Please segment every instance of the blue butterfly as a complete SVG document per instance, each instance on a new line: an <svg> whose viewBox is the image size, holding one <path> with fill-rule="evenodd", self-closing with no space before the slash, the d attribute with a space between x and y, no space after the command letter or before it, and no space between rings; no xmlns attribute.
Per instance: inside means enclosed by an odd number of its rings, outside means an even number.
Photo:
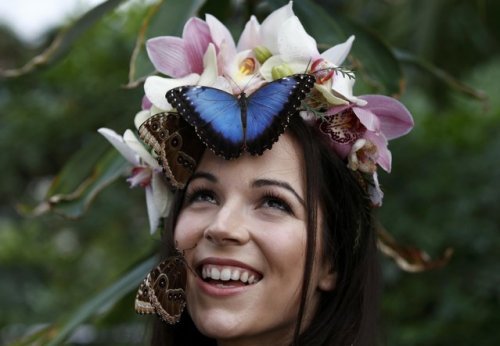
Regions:
<svg viewBox="0 0 500 346"><path fill-rule="evenodd" d="M203 86L183 86L169 90L166 95L168 101L181 115L185 120L195 128L196 132L203 142L216 154L228 159L235 158L246 152L255 155L261 155L265 149L269 149L283 132L288 124L290 116L296 113L302 101L314 85L315 77L308 74L298 74L276 80L261 87L248 97L243 91L238 97L221 90Z"/></svg>

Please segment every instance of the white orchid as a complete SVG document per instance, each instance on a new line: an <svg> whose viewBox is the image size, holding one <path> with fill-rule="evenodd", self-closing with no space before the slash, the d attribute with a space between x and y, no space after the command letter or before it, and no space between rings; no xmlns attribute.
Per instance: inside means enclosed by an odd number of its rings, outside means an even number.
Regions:
<svg viewBox="0 0 500 346"><path fill-rule="evenodd" d="M161 218L167 216L170 209L172 198L172 193L167 186L163 175L162 168L137 138L131 130L126 130L123 136L121 136L111 129L101 128L97 131L105 137L132 166L130 176L127 180L130 183L131 187L140 186L145 189L147 207L151 233L155 232L159 225Z"/></svg>
<svg viewBox="0 0 500 346"><path fill-rule="evenodd" d="M292 1L289 4L275 11L267 17L260 28L261 41L254 39L254 43L259 42L273 54L261 66L260 73L265 80L271 81L289 74L310 72L316 76L317 80L315 87L325 98L327 102L333 105L347 104L349 101L363 106L364 102L353 95L352 90L354 83L354 78L335 71L344 61L348 55L355 37L351 35L345 42L334 46L322 53L318 51L316 40L306 32L298 17L294 15L292 8ZM250 27L256 27L253 23ZM253 37L259 36L253 33Z"/></svg>

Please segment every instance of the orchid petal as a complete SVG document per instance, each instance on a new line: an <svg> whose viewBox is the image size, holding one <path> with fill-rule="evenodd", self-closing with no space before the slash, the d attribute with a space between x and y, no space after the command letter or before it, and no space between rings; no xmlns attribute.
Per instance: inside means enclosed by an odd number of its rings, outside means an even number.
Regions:
<svg viewBox="0 0 500 346"><path fill-rule="evenodd" d="M115 131L107 128L98 128L98 132L106 138L116 149L125 159L133 165L139 165L139 157L135 151L126 144L122 136L118 135Z"/></svg>
<svg viewBox="0 0 500 346"><path fill-rule="evenodd" d="M360 121L363 126L369 131L377 132L380 128L380 122L376 115L370 111L370 110L358 107L352 107L353 112L355 113L357 117Z"/></svg>
<svg viewBox="0 0 500 346"><path fill-rule="evenodd" d="M228 79L224 78L226 77L218 76L216 80L212 85L212 87L225 91L228 93L232 93L233 91L232 85L231 84Z"/></svg>
<svg viewBox="0 0 500 346"><path fill-rule="evenodd" d="M341 159L345 159L349 154L353 145L350 143L339 143L335 141L331 140L330 139L330 144L332 148L335 152Z"/></svg>
<svg viewBox="0 0 500 346"><path fill-rule="evenodd" d="M211 43L210 43L205 53L203 60L205 68L198 82L198 85L211 86L215 81L217 79L218 73L217 59L215 46Z"/></svg>
<svg viewBox="0 0 500 346"><path fill-rule="evenodd" d="M190 65L186 62L185 47L184 41L181 38L169 36L163 36L150 39L147 41L146 46L148 55L156 70L169 76L176 78L182 77L190 73L191 69Z"/></svg>
<svg viewBox="0 0 500 346"><path fill-rule="evenodd" d="M260 33L260 25L258 21L253 14L250 19L246 24L244 29L239 39L237 46L237 51L241 51L254 48L261 44Z"/></svg>
<svg viewBox="0 0 500 346"><path fill-rule="evenodd" d="M151 186L146 186L145 188L146 200L147 209L149 222L150 226L150 233L152 234L156 231L159 226L160 220L160 216L154 201L153 190Z"/></svg>
<svg viewBox="0 0 500 346"><path fill-rule="evenodd" d="M225 25L212 15L206 13L206 22L209 27L213 42L220 50L225 50L228 55L232 56L236 54L236 47L233 39L231 34Z"/></svg>
<svg viewBox="0 0 500 346"><path fill-rule="evenodd" d="M283 58L288 61L295 60L303 60L307 62L316 57L319 56L319 52L317 48L316 40L307 33L297 17L293 16L285 21L281 26L278 35L278 49Z"/></svg>
<svg viewBox="0 0 500 346"><path fill-rule="evenodd" d="M185 56L191 68L190 71L199 74L203 72L203 57L208 45L211 41L211 38L209 26L201 19L194 17L187 21L184 27L183 36L185 51Z"/></svg>
<svg viewBox="0 0 500 346"><path fill-rule="evenodd" d="M343 76L341 73L336 72L333 81L332 86L332 90L334 94L338 94L338 96L344 98L353 103L359 106L364 106L368 102L353 95L353 88L355 81L355 79Z"/></svg>
<svg viewBox="0 0 500 346"><path fill-rule="evenodd" d="M151 181L153 192L153 199L156 207L161 217L166 217L170 209L173 199L173 194L166 184L164 178L163 173L154 173L152 177L152 183Z"/></svg>
<svg viewBox="0 0 500 346"><path fill-rule="evenodd" d="M151 111L149 110L142 110L137 113L134 118L134 124L137 130L138 129L139 129L142 124L154 114L157 114L155 113L151 113Z"/></svg>
<svg viewBox="0 0 500 346"><path fill-rule="evenodd" d="M156 159L154 159L141 142L140 142L132 131L127 129L123 135L123 139L127 146L133 150L143 161L143 162L149 166L153 169L158 170L162 169Z"/></svg>
<svg viewBox="0 0 500 346"><path fill-rule="evenodd" d="M387 139L390 140L405 135L412 129L414 122L411 114L405 106L397 100L393 98L381 95L362 95L361 99L367 101L367 107L372 112L377 115L380 121L380 129Z"/></svg>
<svg viewBox="0 0 500 346"><path fill-rule="evenodd" d="M165 97L166 93L171 89L177 87L185 85L194 85L198 82L199 78L199 74L190 74L190 75L177 79L165 78L157 76L151 76L146 79L144 86L145 93L148 98L152 103L155 106L164 111L167 111L172 109L171 105L168 102Z"/></svg>
<svg viewBox="0 0 500 346"><path fill-rule="evenodd" d="M352 107L352 105L345 103L346 104L337 105L329 108L325 113L327 115L334 115L342 112Z"/></svg>
<svg viewBox="0 0 500 346"><path fill-rule="evenodd" d="M142 99L141 105L141 109L145 110L149 110L151 108L152 104L150 100L148 99L146 95L144 95Z"/></svg>
<svg viewBox="0 0 500 346"><path fill-rule="evenodd" d="M278 43L278 34L280 30L281 25L288 19L294 16L294 13L292 7L292 0L288 4L272 12L262 23L260 28L262 44L267 48L274 54L279 54Z"/></svg>
<svg viewBox="0 0 500 346"><path fill-rule="evenodd" d="M146 187L144 186L150 185L149 184L151 180L151 175L152 173L151 168L148 168L140 166L135 166L132 170L132 175L125 180L130 184L131 189L132 188L139 186Z"/></svg>
<svg viewBox="0 0 500 346"><path fill-rule="evenodd" d="M316 83L314 87L317 90L321 93L328 103L332 105L346 105L350 102L342 98L336 96L332 93L332 89L328 86Z"/></svg>
<svg viewBox="0 0 500 346"><path fill-rule="evenodd" d="M386 138L382 133L378 133L366 131L363 137L368 140L372 142L377 148L378 157L377 162L380 166L383 169L390 174L391 169L392 159L392 155L387 146L388 142Z"/></svg>
<svg viewBox="0 0 500 346"><path fill-rule="evenodd" d="M352 46L355 37L352 34L344 43L338 44L332 47L321 54L321 57L337 66L340 66L348 55Z"/></svg>

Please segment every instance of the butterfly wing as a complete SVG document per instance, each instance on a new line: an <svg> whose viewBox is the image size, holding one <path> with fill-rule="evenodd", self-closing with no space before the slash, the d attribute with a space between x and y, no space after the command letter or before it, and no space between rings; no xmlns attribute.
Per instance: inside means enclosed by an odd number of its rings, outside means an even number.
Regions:
<svg viewBox="0 0 500 346"><path fill-rule="evenodd" d="M194 126L198 135L201 139L215 154L220 155L227 159L238 157L242 152L244 137L241 119L241 111L239 100L233 95L221 90L209 87L201 86L182 86L184 87L175 88L166 93L166 97L168 101L184 118L189 123Z"/></svg>
<svg viewBox="0 0 500 346"><path fill-rule="evenodd" d="M181 255L177 255L169 258L162 262L149 273L139 288L135 302L135 311L141 314L150 314L155 313L164 321L170 324L174 324L178 322L186 305L185 294L185 289L187 274L185 261Z"/></svg>
<svg viewBox="0 0 500 346"><path fill-rule="evenodd" d="M153 314L155 313L155 309L151 303L149 297L149 288L147 282L147 278L145 278L141 284L136 295L135 302L135 309L137 313L142 314Z"/></svg>
<svg viewBox="0 0 500 346"><path fill-rule="evenodd" d="M193 129L189 124L184 121L178 113L170 112L165 112L154 115L144 122L139 128L139 135L144 142L153 148L172 187L183 189L185 185L194 171L204 149L202 145L197 138Z"/></svg>
<svg viewBox="0 0 500 346"><path fill-rule="evenodd" d="M284 131L289 122L289 117L297 111L302 101L306 96L314 85L315 81L315 77L307 74L298 74L276 80L265 85L253 93L247 100L247 120L246 143L246 150L253 155L260 155L265 150L271 148L272 144L277 141L279 137Z"/></svg>

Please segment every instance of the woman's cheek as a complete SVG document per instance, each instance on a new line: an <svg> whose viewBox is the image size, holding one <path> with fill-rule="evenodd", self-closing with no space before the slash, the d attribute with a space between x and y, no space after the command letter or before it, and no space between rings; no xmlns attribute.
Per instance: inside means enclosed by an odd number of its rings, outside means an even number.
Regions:
<svg viewBox="0 0 500 346"><path fill-rule="evenodd" d="M177 246L180 250L192 247L196 244L198 238L202 233L202 226L200 223L200 218L197 217L186 211L182 211L177 221L174 232L174 238Z"/></svg>

